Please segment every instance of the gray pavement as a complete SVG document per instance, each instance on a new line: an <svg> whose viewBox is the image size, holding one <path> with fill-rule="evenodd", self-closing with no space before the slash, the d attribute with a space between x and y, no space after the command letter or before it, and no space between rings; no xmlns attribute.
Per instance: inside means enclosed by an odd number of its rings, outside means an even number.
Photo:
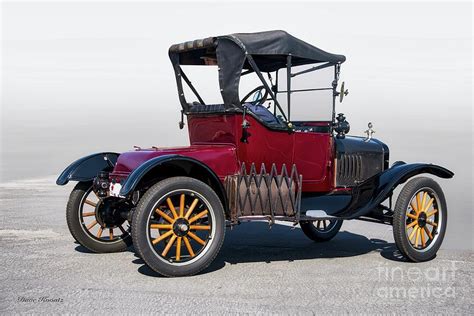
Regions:
<svg viewBox="0 0 474 316"><path fill-rule="evenodd" d="M64 210L68 194L73 186L55 187L53 178L41 179L0 184L0 254L1 258L0 281L0 313L103 313L188 314L257 313L270 314L412 313L473 314L473 252L467 251L441 250L436 260L417 264L405 262L398 254L393 243L391 227L356 221L346 222L335 239L327 243L317 244L306 238L299 228L276 224L270 231L266 222L246 223L227 231L224 246L213 264L201 274L192 277L176 278L162 278L146 267L132 250L115 254L93 254L74 242L67 229Z"/></svg>

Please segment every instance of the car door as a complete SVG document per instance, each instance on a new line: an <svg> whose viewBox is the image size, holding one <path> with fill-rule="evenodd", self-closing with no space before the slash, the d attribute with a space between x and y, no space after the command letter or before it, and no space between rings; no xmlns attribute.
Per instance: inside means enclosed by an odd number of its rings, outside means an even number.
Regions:
<svg viewBox="0 0 474 316"><path fill-rule="evenodd" d="M304 191L327 191L331 184L331 177L333 165L333 139L329 131L325 132L319 131L313 127L306 127L301 129L298 128L294 135L294 144L293 163L297 166L299 173L303 175L303 187Z"/></svg>
<svg viewBox="0 0 474 316"><path fill-rule="evenodd" d="M275 130L265 126L254 118L248 115L246 118L250 125L247 129L247 137L246 142L240 142L238 148L238 152L241 162L243 162L249 167L253 162L257 168L257 172L260 172L260 168L263 162L268 173L274 163L275 164L279 173L284 163L286 166L288 171L290 171L293 161L294 133L280 130Z"/></svg>

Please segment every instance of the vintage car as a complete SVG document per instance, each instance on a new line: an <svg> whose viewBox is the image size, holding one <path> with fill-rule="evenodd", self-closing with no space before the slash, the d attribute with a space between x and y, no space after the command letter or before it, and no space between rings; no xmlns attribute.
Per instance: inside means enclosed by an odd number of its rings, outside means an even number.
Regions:
<svg viewBox="0 0 474 316"><path fill-rule="evenodd" d="M181 276L195 274L207 267L217 255L223 243L226 228L248 220L288 221L300 226L304 234L316 242L328 241L338 233L344 220L359 219L392 225L396 246L405 257L416 262L434 259L443 239L447 223L447 205L441 187L430 177L413 177L424 173L443 178L453 178L452 172L435 164L395 162L390 165L388 145L374 138L371 123L364 137L348 136L350 126L343 114L336 115L335 106L349 92L338 83L344 56L328 53L282 31L255 32L213 37L172 45L169 50L182 109L179 127L184 128L186 115L190 146L167 148L139 148L123 153L106 152L94 154L75 161L63 171L57 180L57 185L64 185L71 180L77 181L66 206L67 222L72 236L83 246L95 252L115 252L124 250L133 243L134 249L150 268L164 276ZM215 70L218 103L207 103L184 70L198 68ZM325 72L330 76L322 88L310 76ZM406 182L393 206L392 199L394 189ZM250 91L241 97L244 79L252 77L252 81L246 81ZM206 93L211 90L206 78L202 85ZM327 101L317 101L318 94L324 94Z"/></svg>

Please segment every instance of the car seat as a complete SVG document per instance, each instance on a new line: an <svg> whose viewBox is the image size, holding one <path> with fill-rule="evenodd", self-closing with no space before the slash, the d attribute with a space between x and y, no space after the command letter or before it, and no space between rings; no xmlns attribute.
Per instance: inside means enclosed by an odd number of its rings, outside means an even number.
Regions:
<svg viewBox="0 0 474 316"><path fill-rule="evenodd" d="M265 123L270 125L274 125L281 126L282 124L265 106L258 104L247 103L243 105L253 113L261 120Z"/></svg>

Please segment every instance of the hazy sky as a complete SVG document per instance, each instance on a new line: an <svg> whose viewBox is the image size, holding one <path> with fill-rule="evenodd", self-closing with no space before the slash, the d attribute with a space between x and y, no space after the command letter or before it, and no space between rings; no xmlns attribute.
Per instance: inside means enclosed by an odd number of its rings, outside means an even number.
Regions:
<svg viewBox="0 0 474 316"><path fill-rule="evenodd" d="M460 230L472 230L472 29L472 5L468 2L379 3L375 2L267 3L190 3L110 2L103 3L2 2L2 68L1 131L1 181L58 174L71 161L88 153L105 150L122 151L131 149L133 145L148 146L187 145L187 130L178 130L179 106L172 68L166 52L171 44L209 36L230 33L282 29L329 52L344 54L348 58L342 68L342 77L350 93L336 111L344 112L351 125L351 134L362 135L368 121L374 122L375 136L390 145L392 163L397 160L431 162L445 166L456 173L455 179L439 181L446 190L450 211L466 217L452 215ZM202 83L216 78L202 78ZM459 239L452 239L453 246Z"/></svg>

